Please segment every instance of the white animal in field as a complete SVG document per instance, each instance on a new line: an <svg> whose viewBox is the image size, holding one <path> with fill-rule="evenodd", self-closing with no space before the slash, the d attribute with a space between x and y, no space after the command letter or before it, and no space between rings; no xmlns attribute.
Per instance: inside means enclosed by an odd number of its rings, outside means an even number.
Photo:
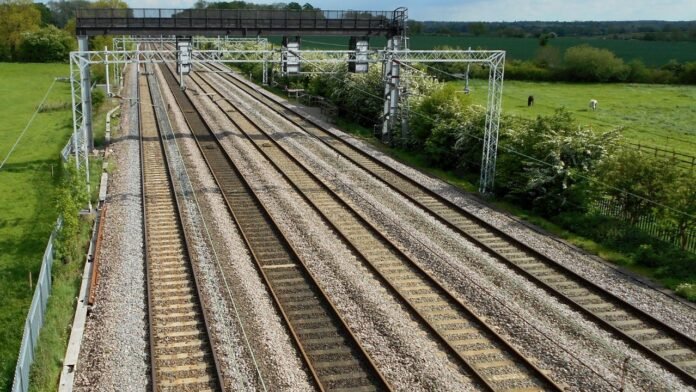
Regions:
<svg viewBox="0 0 696 392"><path fill-rule="evenodd" d="M589 103L589 107L594 111L596 110L598 103L599 102L595 99L591 99Z"/></svg>

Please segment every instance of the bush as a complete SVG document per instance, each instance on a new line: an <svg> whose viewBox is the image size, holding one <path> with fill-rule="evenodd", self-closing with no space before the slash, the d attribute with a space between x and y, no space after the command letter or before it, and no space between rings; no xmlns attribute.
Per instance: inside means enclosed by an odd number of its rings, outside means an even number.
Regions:
<svg viewBox="0 0 696 392"><path fill-rule="evenodd" d="M28 32L22 33L22 40L19 46L19 58L24 61L35 62L52 62L67 61L70 52L74 47L73 39L68 33L53 26L49 25L34 32Z"/></svg>
<svg viewBox="0 0 696 392"><path fill-rule="evenodd" d="M568 80L584 82L596 82L625 81L630 71L624 64L623 60L615 56L614 53L606 49L595 48L588 45L581 45L573 47L567 49L564 57L564 68L566 76Z"/></svg>
<svg viewBox="0 0 696 392"><path fill-rule="evenodd" d="M680 76L680 82L686 84L696 84L696 62L689 62L684 65L682 72Z"/></svg>
<svg viewBox="0 0 696 392"><path fill-rule="evenodd" d="M102 105L105 100L105 94L103 90L99 88L95 88L97 89L92 89L91 95L92 99L92 108L94 112Z"/></svg>
<svg viewBox="0 0 696 392"><path fill-rule="evenodd" d="M89 196L86 190L84 173L76 169L74 158L70 158L69 160L63 167L61 182L58 191L58 196L56 201L56 205L59 215L63 217L63 226L58 235L56 246L56 250L59 258L62 258L66 262L70 262L77 259L80 253L79 248L79 213L80 209L87 204Z"/></svg>
<svg viewBox="0 0 696 392"><path fill-rule="evenodd" d="M511 80L520 80L543 81L550 81L556 79L556 73L550 69L530 61L511 60L505 67L505 78Z"/></svg>
<svg viewBox="0 0 696 392"><path fill-rule="evenodd" d="M683 283L676 286L675 292L679 295L691 301L696 301L696 283Z"/></svg>
<svg viewBox="0 0 696 392"><path fill-rule="evenodd" d="M643 152L631 149L622 149L605 161L598 170L603 183L598 185L597 193L607 194L619 203L630 222L635 224L641 216L652 214L657 211L658 207L653 201L663 205L669 203L667 191L673 186L676 179L680 176L680 172L672 162L660 159L655 160L645 156Z"/></svg>
<svg viewBox="0 0 696 392"><path fill-rule="evenodd" d="M578 127L569 112L562 108L551 116L540 116L533 122L519 121L501 128L504 140L499 142L500 154L498 160L496 179L496 193L511 199L546 216L551 216L563 211L584 209L590 199L590 180L599 164L609 152L609 147L617 136L617 132L598 133L590 129Z"/></svg>

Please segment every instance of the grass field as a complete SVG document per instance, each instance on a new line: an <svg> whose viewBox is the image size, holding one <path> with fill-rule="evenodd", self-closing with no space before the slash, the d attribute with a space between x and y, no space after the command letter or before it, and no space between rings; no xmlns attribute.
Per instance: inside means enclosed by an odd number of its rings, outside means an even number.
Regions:
<svg viewBox="0 0 696 392"><path fill-rule="evenodd" d="M0 303L0 391L8 390L11 385L25 319L33 292L29 279L30 273L34 285L38 275L41 258L57 215L54 208L54 189L57 180L60 162L59 153L72 131L70 110L39 113L5 165L0 171L0 297L4 298ZM55 77L68 75L68 66L61 64L0 64L0 129L0 155L3 159L25 126ZM47 100L55 103L70 100L69 83L57 82Z"/></svg>
<svg viewBox="0 0 696 392"><path fill-rule="evenodd" d="M569 110L580 124L592 126L596 130L609 130L620 126L624 128L622 132L627 141L655 146L696 156L696 86L649 85L627 84L582 84L505 81L503 92L503 113L516 115L528 118L552 114L556 108L563 107ZM487 81L475 80L470 83L472 102L486 105ZM599 100L598 109L594 112L589 109L589 100L593 98ZM531 94L535 99L535 105L527 108L527 98ZM459 86L463 91L463 82L452 82Z"/></svg>
<svg viewBox="0 0 696 392"><path fill-rule="evenodd" d="M551 40L549 44L558 48L562 53L569 47L586 44L596 47L609 49L619 57L627 61L634 59L640 59L648 66L660 66L674 59L680 62L696 61L696 42L667 42L632 40L621 40L590 38L561 37ZM539 48L539 41L534 38L476 37L415 35L410 37L409 48L416 50L424 50L446 45L452 47L497 50L506 50L508 59L516 59L525 60L534 58ZM334 49L347 48L348 42L348 37L319 36L302 38L302 48ZM370 41L370 46L376 48L383 48L386 44L384 37L372 37ZM273 37L270 41L277 45L281 42L279 37Z"/></svg>

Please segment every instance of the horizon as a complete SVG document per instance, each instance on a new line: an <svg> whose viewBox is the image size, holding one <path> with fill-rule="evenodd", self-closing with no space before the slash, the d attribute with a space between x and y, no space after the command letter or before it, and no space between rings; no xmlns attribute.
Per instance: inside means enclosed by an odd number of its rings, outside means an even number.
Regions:
<svg viewBox="0 0 696 392"><path fill-rule="evenodd" d="M467 22L507 22L524 21L581 22L598 21L605 22L668 21L672 22L681 21L687 22L695 19L683 19L685 15L692 15L696 19L696 1L690 0L595 0L573 1L543 0L528 0L524 2L513 0L433 0L426 3L414 0L382 1L379 7L375 7L375 1L355 0L350 2L350 7L346 7L345 1L332 0L306 1L296 1L301 4L309 2L313 6L326 10L341 10L345 9L362 10L392 10L402 6L408 8L409 19L418 21ZM125 0L132 8L192 8L196 0ZM277 0L258 0L250 2L261 4L279 3Z"/></svg>

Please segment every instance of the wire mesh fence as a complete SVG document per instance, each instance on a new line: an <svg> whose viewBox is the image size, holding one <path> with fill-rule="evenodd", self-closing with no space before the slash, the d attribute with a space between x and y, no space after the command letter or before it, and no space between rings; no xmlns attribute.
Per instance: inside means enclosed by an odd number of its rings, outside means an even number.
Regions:
<svg viewBox="0 0 696 392"><path fill-rule="evenodd" d="M29 383L30 371L34 358L35 349L38 341L40 331L43 326L47 303L51 288L51 272L54 256L54 246L55 240L59 231L62 226L62 218L58 218L50 237L43 256L41 267L36 287L25 323L13 384L11 392L27 392L29 388Z"/></svg>
<svg viewBox="0 0 696 392"><path fill-rule="evenodd" d="M692 229L687 229L681 233L677 228L666 226L662 223L653 215L644 215L633 221L633 226L651 236L672 244L685 250L696 253L696 230ZM593 206L593 211L609 217L620 219L628 224L629 220L628 216L619 203L611 199L603 199L595 202Z"/></svg>
<svg viewBox="0 0 696 392"><path fill-rule="evenodd" d="M14 377L12 392L27 392L29 388L30 369L33 362L35 349L38 341L39 333L43 325L47 302L51 289L51 273L54 255L54 246L56 238L62 226L62 217L59 217L50 236L42 259L40 271L36 287L28 313L25 325ZM73 150L73 137L71 137L61 151L60 155L64 163L67 163Z"/></svg>

